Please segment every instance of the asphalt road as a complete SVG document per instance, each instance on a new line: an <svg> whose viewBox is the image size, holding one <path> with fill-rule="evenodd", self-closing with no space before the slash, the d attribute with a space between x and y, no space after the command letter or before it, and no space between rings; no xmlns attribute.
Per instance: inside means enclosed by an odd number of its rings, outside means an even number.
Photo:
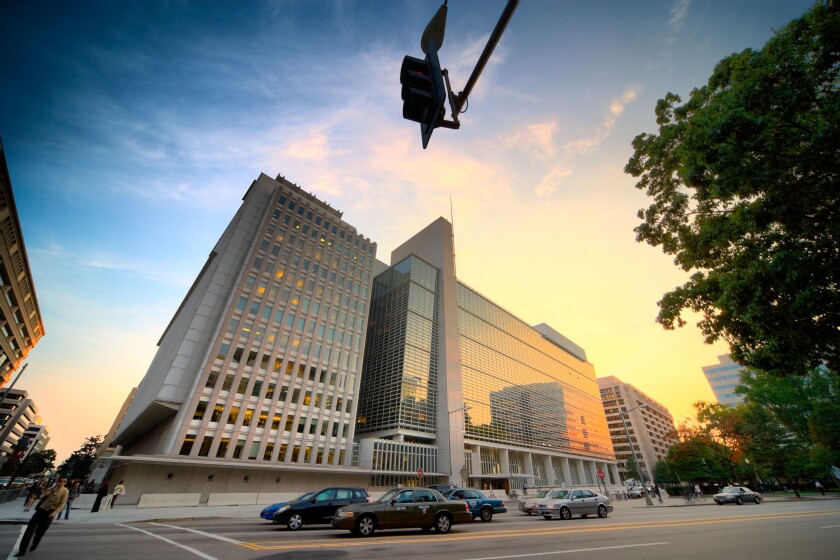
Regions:
<svg viewBox="0 0 840 560"><path fill-rule="evenodd" d="M840 547L840 500L800 502L766 502L760 505L665 508L619 508L605 520L594 517L550 521L513 512L496 516L491 523L476 522L455 526L449 535L426 534L416 530L382 531L369 538L359 538L321 525L292 532L258 520L226 519L202 519L91 525L53 524L37 551L28 553L27 558L49 558L53 560L299 560L349 560L364 559L439 560L594 559L602 560L722 558L755 559L795 558L799 560L836 558ZM25 525L1 525L0 530L0 558L11 557Z"/></svg>

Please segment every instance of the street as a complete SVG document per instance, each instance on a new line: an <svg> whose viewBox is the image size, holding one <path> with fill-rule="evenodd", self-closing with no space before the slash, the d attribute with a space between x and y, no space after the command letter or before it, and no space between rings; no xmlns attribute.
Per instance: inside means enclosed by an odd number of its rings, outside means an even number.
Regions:
<svg viewBox="0 0 840 560"><path fill-rule="evenodd" d="M449 535L425 534L418 530L382 531L365 539L324 526L307 527L295 533L259 520L210 518L79 525L54 523L38 549L27 556L75 560L119 559L123 560L172 559L237 560L264 559L278 560L365 559L382 558L460 560L493 560L527 558L591 558L608 559L733 558L758 559L791 557L820 559L834 557L840 548L840 501L814 501L768 502L755 506L641 507L619 503L608 519L594 517L547 521L537 516L526 516L516 511L496 516L491 523L476 522L455 526ZM12 557L25 525L0 525L0 557Z"/></svg>

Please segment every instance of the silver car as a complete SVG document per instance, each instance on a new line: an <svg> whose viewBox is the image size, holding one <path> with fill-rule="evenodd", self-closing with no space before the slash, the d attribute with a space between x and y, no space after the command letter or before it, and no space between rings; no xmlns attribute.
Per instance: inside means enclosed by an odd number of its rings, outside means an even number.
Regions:
<svg viewBox="0 0 840 560"><path fill-rule="evenodd" d="M533 514L538 503L543 499L552 491L545 489L543 490L539 490L531 496L525 496L520 499L519 506L520 511L529 515Z"/></svg>
<svg viewBox="0 0 840 560"><path fill-rule="evenodd" d="M760 494L745 487L735 486L730 486L722 489L720 493L714 495L713 498L718 505L722 505L726 503L734 503L741 506L744 502L753 502L760 505L762 499Z"/></svg>
<svg viewBox="0 0 840 560"><path fill-rule="evenodd" d="M558 517L565 520L571 518L574 514L585 518L589 515L597 515L601 518L606 518L608 514L613 511L613 507L608 497L587 489L577 489L573 490L561 489L550 492L548 496L538 503L535 512L547 519Z"/></svg>

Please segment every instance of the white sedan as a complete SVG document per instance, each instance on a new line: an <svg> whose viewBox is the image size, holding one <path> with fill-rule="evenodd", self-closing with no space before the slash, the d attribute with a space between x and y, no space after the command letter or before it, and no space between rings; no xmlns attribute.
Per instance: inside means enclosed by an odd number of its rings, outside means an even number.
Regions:
<svg viewBox="0 0 840 560"><path fill-rule="evenodd" d="M535 509L535 513L542 515L546 520L557 516L561 519L569 519L574 515L585 517L591 514L603 518L613 511L613 507L608 497L587 489L579 489L573 490L561 489L550 492L544 500L540 501Z"/></svg>

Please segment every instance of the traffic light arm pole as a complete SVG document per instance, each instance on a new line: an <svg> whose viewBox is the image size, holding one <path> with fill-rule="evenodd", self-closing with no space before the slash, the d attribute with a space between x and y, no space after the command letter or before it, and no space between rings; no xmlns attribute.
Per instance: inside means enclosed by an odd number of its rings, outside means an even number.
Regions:
<svg viewBox="0 0 840 560"><path fill-rule="evenodd" d="M515 10L519 3L519 0L509 0L479 59L473 71L468 80L464 90L450 98L450 104L453 115L453 119L457 122L457 117L467 103L468 97L482 72L501 37Z"/></svg>

